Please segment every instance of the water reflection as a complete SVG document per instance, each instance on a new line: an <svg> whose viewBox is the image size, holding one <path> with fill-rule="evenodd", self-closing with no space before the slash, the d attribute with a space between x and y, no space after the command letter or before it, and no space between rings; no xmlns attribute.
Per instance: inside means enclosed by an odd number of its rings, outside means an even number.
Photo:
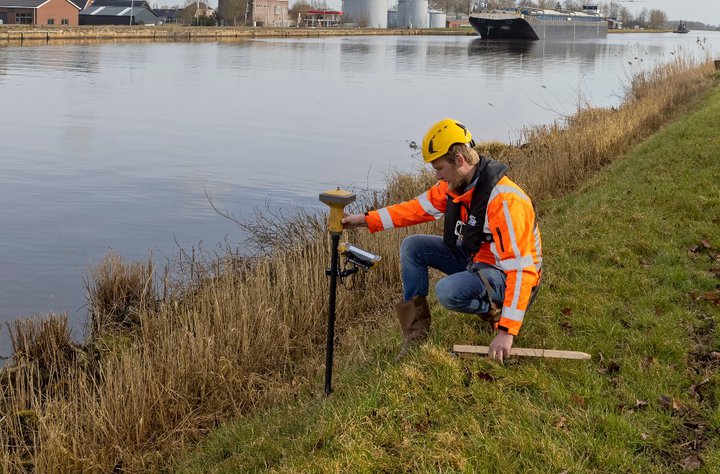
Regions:
<svg viewBox="0 0 720 474"><path fill-rule="evenodd" d="M26 45L19 50L12 48L5 50L18 51L23 51L13 57L13 74L39 77L48 73L38 71L37 64L42 63L45 70L52 71L61 71L82 74L91 74L97 72L100 55L95 47L83 48L58 46L53 53L48 57L46 46L34 45ZM4 61L0 61L0 63L11 60L6 56Z"/></svg>
<svg viewBox="0 0 720 474"><path fill-rule="evenodd" d="M359 82L362 80L356 75L364 75L382 73L386 59L386 43L382 41L376 41L360 38L354 38L341 41L339 50L340 61L339 66L345 79L354 82Z"/></svg>
<svg viewBox="0 0 720 474"><path fill-rule="evenodd" d="M594 66L598 57L606 57L610 48L608 44L595 41L558 42L546 41L491 41L478 38L470 42L467 50L469 56L491 57L501 61L508 59L512 60L527 61L528 67L544 67L548 62L567 61L587 66Z"/></svg>

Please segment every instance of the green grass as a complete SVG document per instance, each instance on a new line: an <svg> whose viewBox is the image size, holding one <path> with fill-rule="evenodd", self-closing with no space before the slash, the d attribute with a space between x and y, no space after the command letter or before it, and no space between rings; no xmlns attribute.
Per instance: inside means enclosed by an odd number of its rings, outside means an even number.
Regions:
<svg viewBox="0 0 720 474"><path fill-rule="evenodd" d="M594 356L590 362L514 358L502 367L483 359L458 359L447 352L452 343L488 344L493 335L476 318L435 308L431 342L402 363L393 361L400 339L392 314L370 335L362 358L341 351L336 363L335 393L327 399L322 395L320 379L314 393L299 394L297 402L230 423L210 435L202 445L177 466L184 472L600 472L675 472L686 468L704 472L720 472L720 376L720 363L709 354L720 349L720 337L717 330L720 308L710 300L720 292L720 109L720 88L716 87L696 112L673 124L607 168L571 196L538 204L544 242L545 284L514 346L588 351Z"/></svg>

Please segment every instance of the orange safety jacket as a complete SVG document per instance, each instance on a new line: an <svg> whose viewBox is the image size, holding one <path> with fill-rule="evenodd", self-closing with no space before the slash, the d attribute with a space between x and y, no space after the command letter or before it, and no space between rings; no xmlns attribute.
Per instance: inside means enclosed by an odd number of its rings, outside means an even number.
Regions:
<svg viewBox="0 0 720 474"><path fill-rule="evenodd" d="M498 327L513 335L517 335L521 326L534 289L539 284L542 261L541 235L535 221L535 214L531 200L520 187L504 175L491 189L485 190L489 195L482 232L492 236L492 240L483 242L477 252L469 257L469 264L479 262L492 265L506 273L506 288ZM453 203L460 204L460 222L467 224L475 185L459 196L450 191L446 182L440 181L424 193L411 200L366 213L366 221L371 232L412 225L439 219L445 214L449 197Z"/></svg>

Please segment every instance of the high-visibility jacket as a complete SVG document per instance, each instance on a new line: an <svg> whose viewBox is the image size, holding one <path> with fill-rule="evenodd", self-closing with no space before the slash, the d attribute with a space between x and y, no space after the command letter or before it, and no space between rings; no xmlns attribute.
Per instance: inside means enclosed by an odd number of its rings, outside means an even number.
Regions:
<svg viewBox="0 0 720 474"><path fill-rule="evenodd" d="M470 257L469 263L480 262L492 265L506 273L506 287L499 324L499 328L513 335L517 335L522 324L533 290L539 283L542 260L541 236L535 221L535 214L531 200L520 187L504 175L491 190L485 215L483 231L492 235L492 241L483 243L477 253ZM424 193L414 199L366 213L366 221L371 232L412 225L439 219L443 216L447 207L448 196L456 203L461 203L461 222L466 224L475 186L458 195L450 191L446 182L440 181Z"/></svg>

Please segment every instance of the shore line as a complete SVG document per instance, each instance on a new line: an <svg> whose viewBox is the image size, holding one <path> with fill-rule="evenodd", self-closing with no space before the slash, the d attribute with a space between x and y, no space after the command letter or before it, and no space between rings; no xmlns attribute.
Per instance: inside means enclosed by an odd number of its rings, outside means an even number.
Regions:
<svg viewBox="0 0 720 474"><path fill-rule="evenodd" d="M117 26L33 27L8 25L0 27L0 42L12 43L30 41L42 41L47 42L67 40L112 40L125 39L134 40L141 39L159 41L187 41L195 39L216 40L264 38L311 38L345 36L478 36L474 30L468 28L456 29L344 28L290 28L223 27L159 26ZM672 32L670 30L610 30L608 34L629 33Z"/></svg>
<svg viewBox="0 0 720 474"><path fill-rule="evenodd" d="M306 38L340 36L418 36L422 35L439 36L477 36L473 29L406 29L336 28L263 28L241 27L168 27L146 26L110 26L104 27L86 26L57 28L51 27L0 27L0 42L44 41L49 42L56 40L81 40L85 39L100 40L129 39L142 39L180 41L199 39L286 38Z"/></svg>

